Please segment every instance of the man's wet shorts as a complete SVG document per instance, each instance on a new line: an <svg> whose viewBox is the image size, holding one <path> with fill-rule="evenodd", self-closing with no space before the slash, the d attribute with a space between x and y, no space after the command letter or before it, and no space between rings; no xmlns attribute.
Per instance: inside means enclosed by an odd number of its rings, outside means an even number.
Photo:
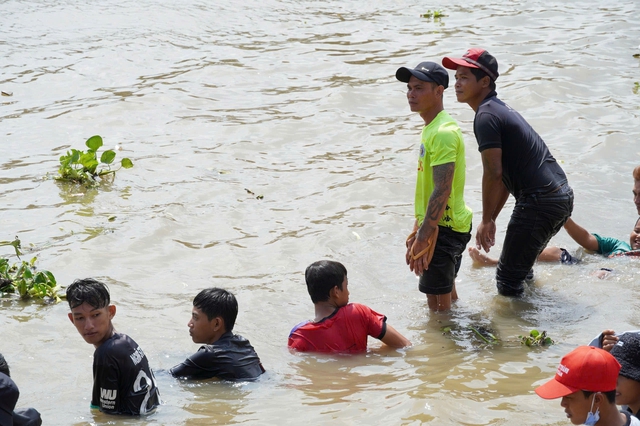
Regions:
<svg viewBox="0 0 640 426"><path fill-rule="evenodd" d="M433 257L428 267L420 278L419 283L419 290L423 293L437 295L450 293L452 291L456 277L461 265L462 255L467 245L471 238L471 230L466 233L460 233L439 225L439 231Z"/></svg>

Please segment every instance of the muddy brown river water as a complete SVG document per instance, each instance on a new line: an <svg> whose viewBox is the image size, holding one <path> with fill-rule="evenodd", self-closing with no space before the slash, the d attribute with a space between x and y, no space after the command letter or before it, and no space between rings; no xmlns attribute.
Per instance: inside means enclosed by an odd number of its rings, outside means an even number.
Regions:
<svg viewBox="0 0 640 426"><path fill-rule="evenodd" d="M0 89L13 95L0 97L0 241L19 236L25 248L65 286L76 278L94 276L108 283L118 309L114 326L140 343L155 370L164 403L154 415L141 419L110 417L90 410L92 352L67 319L68 307L0 299L0 347L21 390L20 406L35 406L47 425L208 425L213 424L308 425L568 425L558 401L542 401L532 390L553 375L561 356L609 327L620 331L640 328L638 259L607 259L581 252L563 230L551 241L583 257L580 266L536 265L536 283L522 300L497 297L492 270L475 268L466 255L456 284L461 298L450 314L431 314L404 259L404 239L411 229L413 192L421 119L408 110L404 85L394 78L396 68L463 53L470 46L486 47L499 60L498 94L535 126L566 171L576 195L574 219L592 231L626 240L637 216L631 193L633 168L640 163L640 40L638 2L496 0L459 2L269 0L246 3L198 0L82 1L10 0L0 2ZM407 350L385 351L372 339L366 356L336 357L291 354L285 346L290 327L314 315L302 275L307 264L324 257L339 260L348 268L351 298L380 312L415 344ZM194 294L206 286L222 286L236 293L241 310L234 330L251 340L268 372L256 383L180 383L166 371L196 350L186 329ZM44 178L56 173L59 156L96 133L136 164L132 169L119 171L112 184L88 190ZM481 216L481 164L472 130L473 112L447 89L444 107L460 122L467 148L467 198L477 224ZM557 344L548 348L522 348L517 337L534 328L547 331ZM503 344L487 346L468 327L490 328ZM498 220L497 256L513 202L511 198ZM590 276L600 266L614 267L616 274L603 281ZM437 20L420 16L436 8L447 15ZM12 257L6 246L0 255Z"/></svg>

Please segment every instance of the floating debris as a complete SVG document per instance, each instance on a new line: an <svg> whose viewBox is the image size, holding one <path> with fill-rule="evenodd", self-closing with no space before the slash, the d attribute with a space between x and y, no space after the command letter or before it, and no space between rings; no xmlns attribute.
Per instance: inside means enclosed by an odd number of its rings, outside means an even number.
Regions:
<svg viewBox="0 0 640 426"><path fill-rule="evenodd" d="M549 336L548 338L546 331L538 332L540 331L533 329L528 336L519 336L521 343L529 347L534 346L549 346L555 343Z"/></svg>

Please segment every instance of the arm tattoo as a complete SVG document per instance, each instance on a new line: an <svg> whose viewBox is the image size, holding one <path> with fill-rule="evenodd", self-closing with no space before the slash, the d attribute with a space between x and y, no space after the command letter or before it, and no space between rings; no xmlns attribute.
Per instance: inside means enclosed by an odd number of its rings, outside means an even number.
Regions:
<svg viewBox="0 0 640 426"><path fill-rule="evenodd" d="M427 219L438 222L444 213L451 190L455 168L455 163L447 163L445 164L433 167L434 190L430 197L426 214Z"/></svg>

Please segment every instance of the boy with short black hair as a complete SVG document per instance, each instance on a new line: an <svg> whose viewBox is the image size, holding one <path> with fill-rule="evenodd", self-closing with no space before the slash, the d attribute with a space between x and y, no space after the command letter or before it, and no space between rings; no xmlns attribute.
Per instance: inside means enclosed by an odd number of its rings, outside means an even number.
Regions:
<svg viewBox="0 0 640 426"><path fill-rule="evenodd" d="M66 295L71 311L67 316L87 343L93 344L96 349L94 353L93 370L94 380L91 407L98 408L103 412L109 414L137 415L150 413L161 403L154 375L149 367L147 358L137 343L127 335L115 331L112 320L116 313L116 307L110 303L110 296L106 285L92 278L74 281L66 290Z"/></svg>
<svg viewBox="0 0 640 426"><path fill-rule="evenodd" d="M604 350L590 346L580 346L563 357L557 370L555 377L535 390L538 395L545 399L551 399L562 398L561 405L564 409L567 416L573 424L577 425L581 424L603 426L640 426L640 420L626 412L620 412L616 406L616 384L621 365L611 354Z"/></svg>
<svg viewBox="0 0 640 426"><path fill-rule="evenodd" d="M210 288L201 291L194 299L191 319L188 323L189 331L194 343L203 343L199 350L180 364L173 367L170 371L173 376L190 379L204 379L215 378L234 381L239 380L252 380L256 379L265 372L258 356L248 340L241 336L232 333L238 312L238 304L234 295L226 290L219 288Z"/></svg>
<svg viewBox="0 0 640 426"><path fill-rule="evenodd" d="M355 353L367 351L367 337L371 336L380 340L387 345L395 348L410 347L411 343L391 326L386 323L386 317L372 310L367 306L355 303L349 303L349 294L346 268L339 262L327 260L313 262L305 271L305 277L307 288L315 309L315 319L311 321L306 321L295 326L289 334L288 347L303 352Z"/></svg>

